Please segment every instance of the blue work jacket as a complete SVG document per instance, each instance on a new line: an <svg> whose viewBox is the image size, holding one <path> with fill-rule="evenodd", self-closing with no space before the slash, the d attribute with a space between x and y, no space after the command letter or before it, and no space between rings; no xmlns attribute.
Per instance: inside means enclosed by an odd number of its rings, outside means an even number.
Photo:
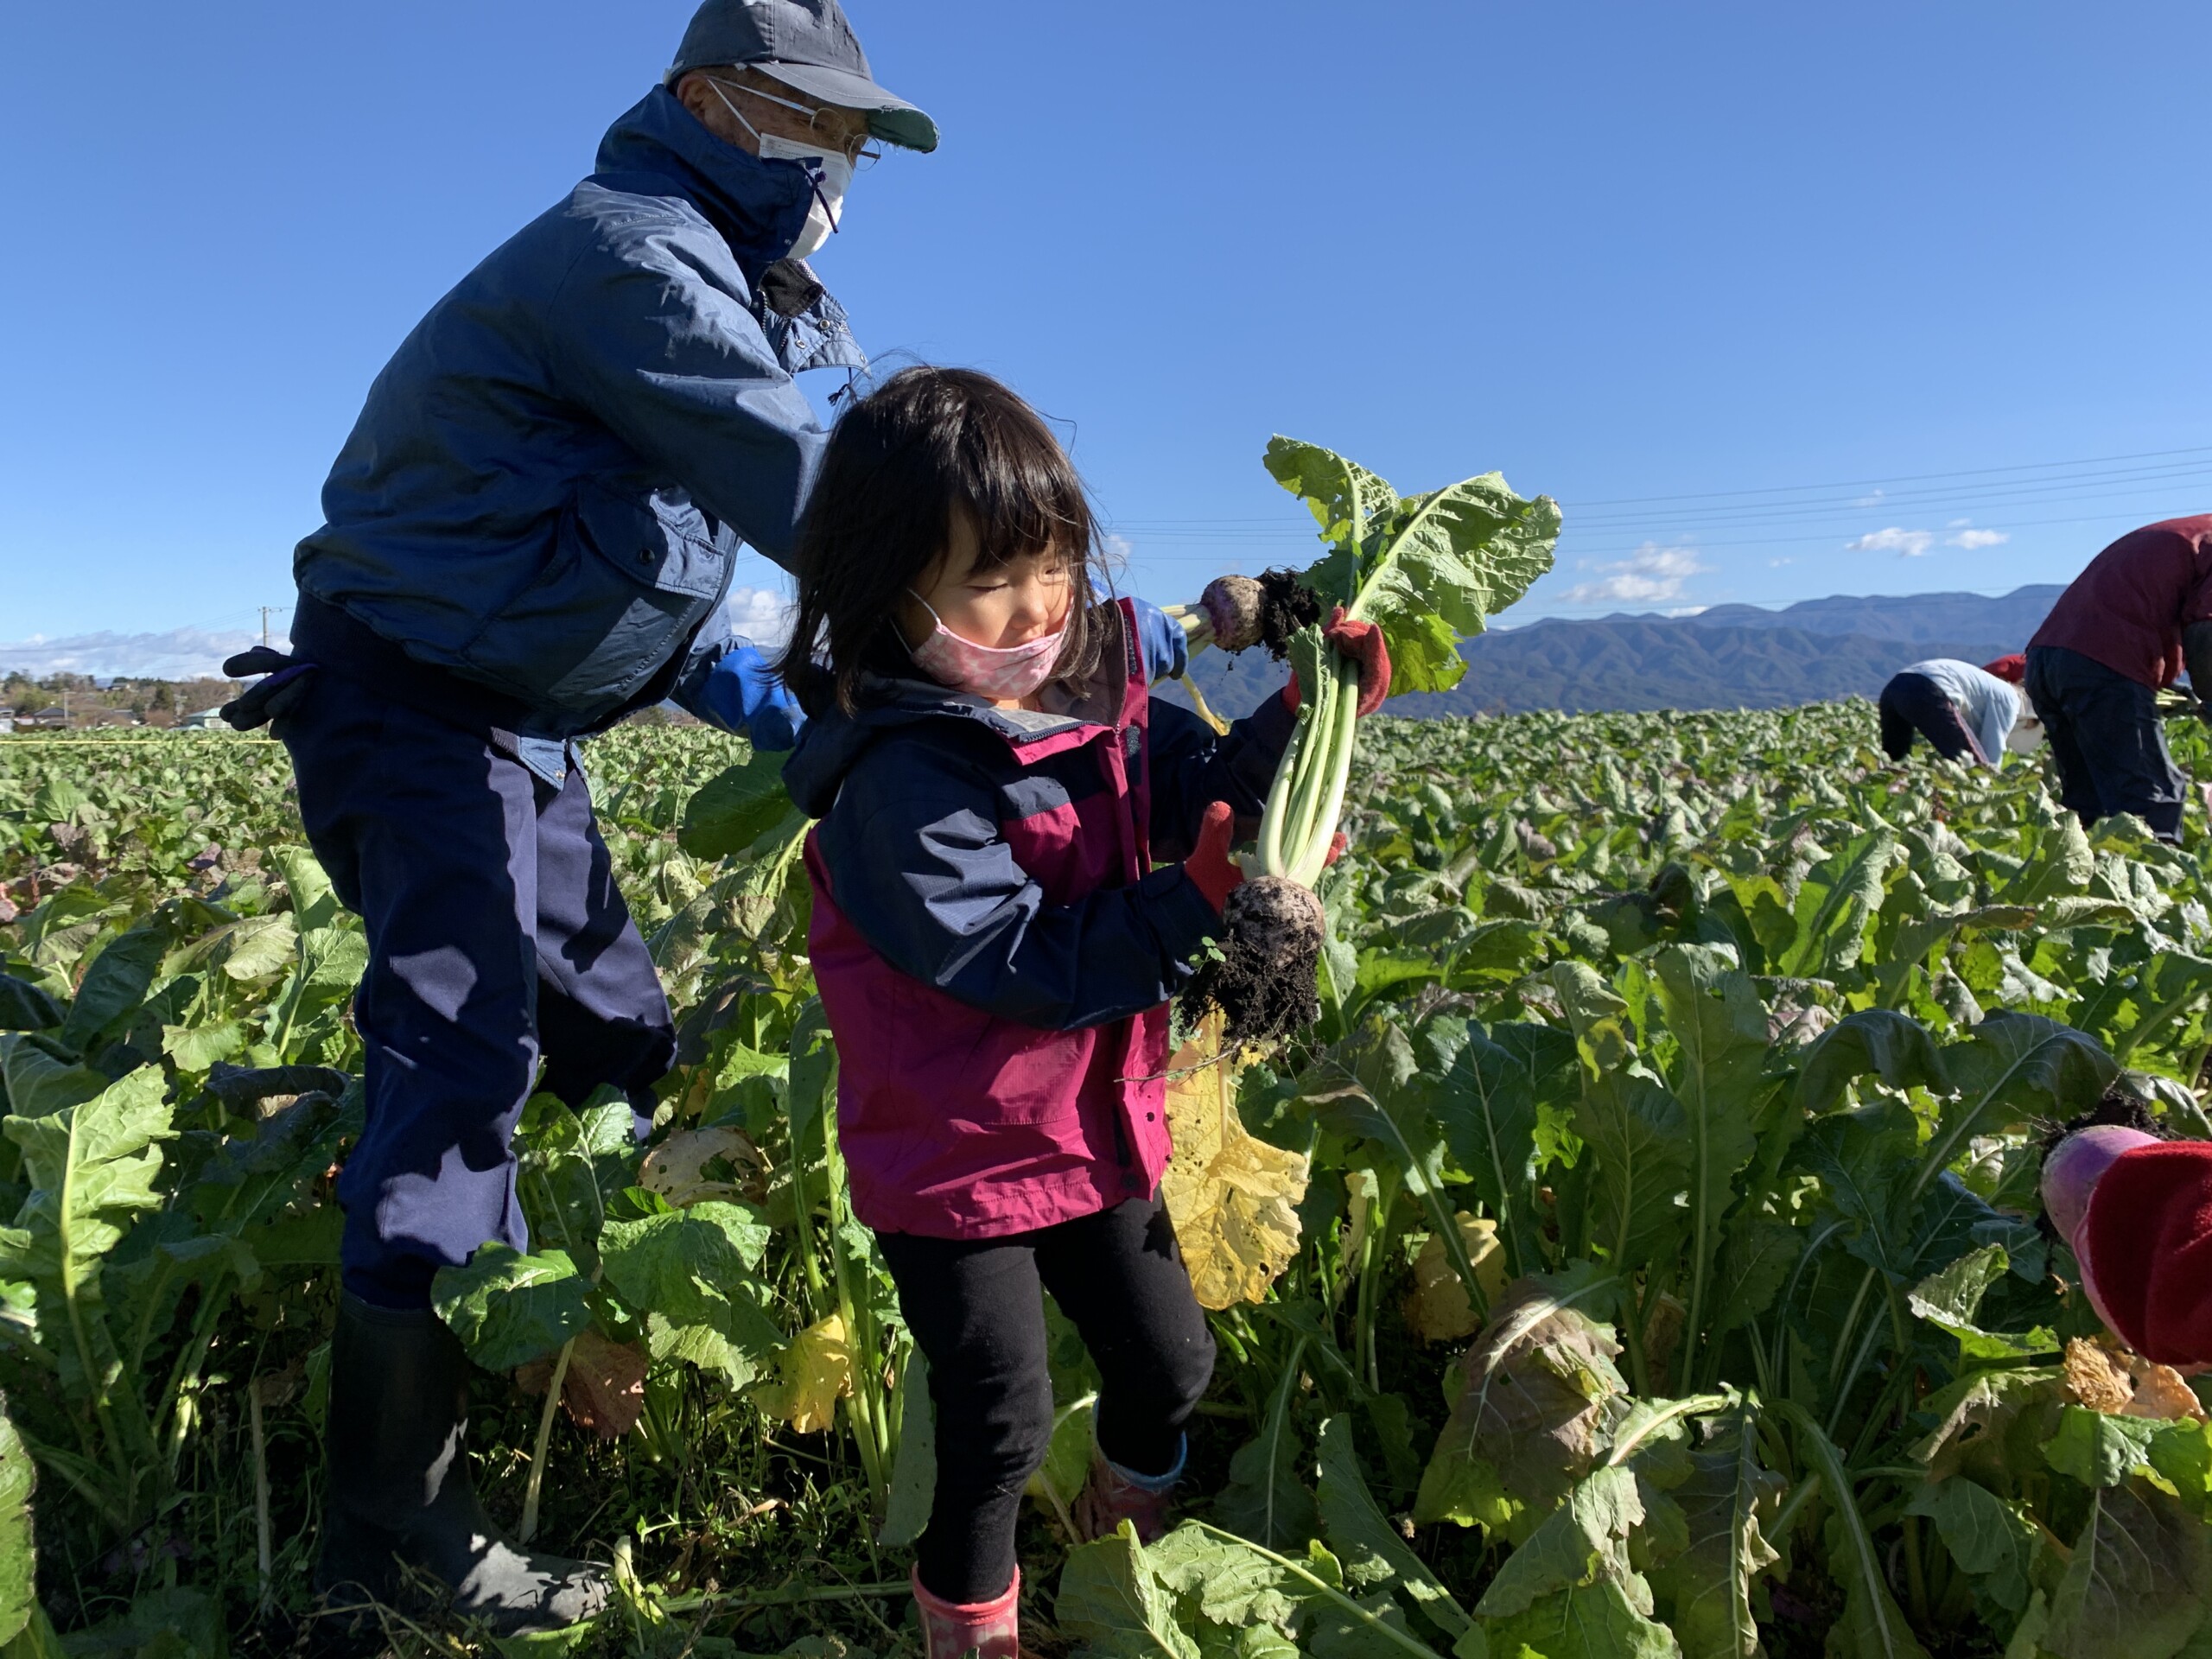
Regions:
<svg viewBox="0 0 2212 1659"><path fill-rule="evenodd" d="M612 127L592 177L486 260L429 312L380 375L323 492L327 523L296 550L303 620L295 646L340 672L385 641L433 680L449 676L492 695L531 736L564 738L600 728L640 704L671 697L718 725L752 713L723 608L741 541L785 566L828 438L792 377L804 368L866 365L836 302L789 253L805 222L812 187L798 162L757 158L712 136L668 90L656 90Z"/></svg>

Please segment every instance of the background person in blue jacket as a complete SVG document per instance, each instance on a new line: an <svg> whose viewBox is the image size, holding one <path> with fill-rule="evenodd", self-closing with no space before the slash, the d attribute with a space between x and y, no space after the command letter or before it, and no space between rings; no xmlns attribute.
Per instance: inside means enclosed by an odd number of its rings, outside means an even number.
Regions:
<svg viewBox="0 0 2212 1659"><path fill-rule="evenodd" d="M552 1628L595 1613L607 1593L600 1568L516 1550L497 1534L474 1494L466 1452L466 1359L429 1306L433 1275L493 1239L526 1249L510 1136L534 1087L578 1103L606 1084L627 1091L645 1128L675 1044L654 967L617 890L572 742L666 698L772 747L791 745L791 703L723 620L740 540L785 562L826 442L794 374L865 361L804 257L841 226L851 176L877 143L934 149L933 123L880 88L836 0L708 0L665 81L611 128L591 178L484 262L429 312L378 378L324 491L327 523L298 548L294 657L247 666L269 675L238 710L238 724L270 719L293 755L307 831L343 899L365 918L372 957L355 1007L366 1054L367 1124L342 1173L344 1295L333 1349L320 1589L393 1600L405 1566L449 1586L458 1608L507 1634Z"/></svg>

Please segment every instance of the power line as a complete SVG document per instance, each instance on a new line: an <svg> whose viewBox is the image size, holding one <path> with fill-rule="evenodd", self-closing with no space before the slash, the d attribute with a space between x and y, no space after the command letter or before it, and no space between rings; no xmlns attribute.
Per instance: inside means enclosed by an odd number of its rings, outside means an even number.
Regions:
<svg viewBox="0 0 2212 1659"><path fill-rule="evenodd" d="M1612 498L1562 503L1573 523L1588 524L1593 510L1621 506L1738 502L1744 505L1705 508L1702 516L1738 516L1751 513L1872 511L1912 505L1929 510L1951 501L1995 501L2022 493L2046 493L2068 486L2127 481L2158 482L2212 475L2212 445L2138 454L1823 483L1640 498ZM1117 533L1151 535L1172 539L1281 534L1281 520L1274 518L1224 518L1117 521L1109 527ZM2000 485L1971 492L1951 490L1882 491L1877 498L1833 496L1796 501L1757 501L1753 498L1811 494L1816 492L1880 490L1884 485L1923 484L1967 479L2005 480ZM1700 516L1696 508L1682 508L1656 515L1597 514L1598 520L1649 522L1653 518ZM2057 473L2053 478L2005 478L2006 474ZM2165 463L2151 467L2131 464L2148 461Z"/></svg>
<svg viewBox="0 0 2212 1659"><path fill-rule="evenodd" d="M1713 499L1749 495L1802 493L1807 491L1878 487L1887 483L1920 483L1950 479L1989 476L2007 473L2040 471L2069 467L2103 466L2184 455L2212 455L2212 446L2199 447L2067 461L2016 464L2003 467L1830 482L1822 484L1713 493L1710 494L1611 499L1578 504L1585 507L1656 504L1677 500Z"/></svg>
<svg viewBox="0 0 2212 1659"><path fill-rule="evenodd" d="M1837 545L1830 536L1816 535L1784 537L1759 537L1739 541L1703 541L1681 546L1678 550L1692 553L1718 548L1785 546L1813 544ZM2088 524L2137 523L2139 515L2131 512L2109 512L2102 513L2073 517L2010 521L2015 528L2033 528ZM1224 563L1230 556L1225 554L1156 554L1147 552L1139 556L1144 562L1160 563ZM1594 557L1610 554L1640 551L1640 544L1577 549L1579 556Z"/></svg>

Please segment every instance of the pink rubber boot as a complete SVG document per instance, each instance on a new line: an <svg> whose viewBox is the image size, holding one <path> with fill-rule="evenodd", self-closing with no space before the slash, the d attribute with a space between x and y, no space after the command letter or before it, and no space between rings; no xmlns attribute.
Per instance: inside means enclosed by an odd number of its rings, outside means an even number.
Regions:
<svg viewBox="0 0 2212 1659"><path fill-rule="evenodd" d="M1170 1529L1170 1511L1187 1461L1187 1443L1179 1450L1174 1467L1160 1477L1143 1477L1113 1463L1094 1442L1094 1458L1087 1484L1074 1504L1071 1517L1081 1537L1087 1542L1112 1535L1124 1519L1132 1522L1141 1543L1153 1544Z"/></svg>
<svg viewBox="0 0 2212 1659"><path fill-rule="evenodd" d="M1019 1640L1020 1572L1017 1567L1013 1583L1002 1596L989 1603L963 1605L940 1600L924 1587L916 1571L910 1574L912 1592L921 1613L927 1659L963 1659L971 1653L980 1659L1021 1659Z"/></svg>

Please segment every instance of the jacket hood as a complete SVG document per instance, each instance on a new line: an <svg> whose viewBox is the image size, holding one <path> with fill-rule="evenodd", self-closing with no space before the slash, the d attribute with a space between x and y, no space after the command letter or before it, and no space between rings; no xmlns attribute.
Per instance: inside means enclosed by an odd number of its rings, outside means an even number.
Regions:
<svg viewBox="0 0 2212 1659"><path fill-rule="evenodd" d="M813 199L813 188L800 163L786 160L763 161L712 135L668 88L657 88L611 126L599 150L594 179L641 194L670 194L641 185L640 175L660 181L695 203L729 244L748 280L757 285L768 267L785 258L797 244Z"/></svg>
<svg viewBox="0 0 2212 1659"><path fill-rule="evenodd" d="M870 747L888 733L920 723L944 719L988 731L1016 747L1099 721L1077 713L1055 714L1001 709L984 700L924 682L902 680L873 680L868 689L879 698L850 715L836 709L807 722L782 776L794 802L810 818L823 818L834 804L844 778Z"/></svg>

